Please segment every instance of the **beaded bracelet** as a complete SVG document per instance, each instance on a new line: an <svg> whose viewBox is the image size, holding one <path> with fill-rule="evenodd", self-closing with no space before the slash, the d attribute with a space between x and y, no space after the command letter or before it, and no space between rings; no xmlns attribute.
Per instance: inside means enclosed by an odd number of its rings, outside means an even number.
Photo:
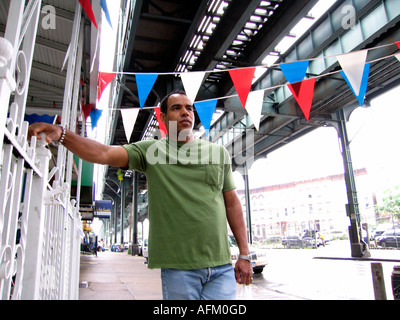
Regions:
<svg viewBox="0 0 400 320"><path fill-rule="evenodd" d="M66 134L66 127L62 127L62 134L59 140L58 141L59 144L62 144L64 141Z"/></svg>
<svg viewBox="0 0 400 320"><path fill-rule="evenodd" d="M60 139L56 141L53 141L53 145L57 146L63 143L66 135L66 127L60 126L62 129L62 133Z"/></svg>

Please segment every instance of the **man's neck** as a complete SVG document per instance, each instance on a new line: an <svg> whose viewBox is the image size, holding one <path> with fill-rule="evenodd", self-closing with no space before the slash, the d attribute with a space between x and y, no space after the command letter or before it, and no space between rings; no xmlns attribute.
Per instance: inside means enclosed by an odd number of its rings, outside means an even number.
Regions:
<svg viewBox="0 0 400 320"><path fill-rule="evenodd" d="M194 131L186 132L182 132L182 131L177 134L172 134L168 133L168 139L183 143L186 143L194 141L195 139L193 132Z"/></svg>

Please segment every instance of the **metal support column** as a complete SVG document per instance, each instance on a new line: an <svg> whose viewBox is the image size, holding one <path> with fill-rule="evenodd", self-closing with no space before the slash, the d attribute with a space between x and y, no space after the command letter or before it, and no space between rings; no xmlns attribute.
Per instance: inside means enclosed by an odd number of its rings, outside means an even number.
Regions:
<svg viewBox="0 0 400 320"><path fill-rule="evenodd" d="M338 121L337 130L341 144L344 167L344 173L347 192L348 204L346 204L346 210L347 214L350 219L349 234L351 245L351 253L352 257L362 257L369 254L368 247L362 240L361 231L361 223L358 200L353 167L352 162L346 125L346 119L345 110L341 109L337 113Z"/></svg>
<svg viewBox="0 0 400 320"><path fill-rule="evenodd" d="M248 235L248 240L249 244L253 244L252 235L251 212L251 208L250 189L249 184L248 169L246 164L244 164L243 169L243 176L245 187L245 192L246 212L246 216Z"/></svg>
<svg viewBox="0 0 400 320"><path fill-rule="evenodd" d="M134 255L138 254L139 250L138 249L138 231L137 227L138 221L138 179L139 175L138 172L134 171L133 174L133 194L132 199L133 213L133 242L132 255Z"/></svg>
<svg viewBox="0 0 400 320"><path fill-rule="evenodd" d="M121 232L121 238L120 236L121 242L120 240L121 246L123 246L124 240L124 219L125 203L126 189L125 184L126 186L125 179L121 181L121 208L120 206L121 218L120 224Z"/></svg>
<svg viewBox="0 0 400 320"><path fill-rule="evenodd" d="M120 204L121 203L115 202L115 211L114 228L114 244L117 244L118 242L118 236L117 238L118 232L117 233L118 228L118 211Z"/></svg>

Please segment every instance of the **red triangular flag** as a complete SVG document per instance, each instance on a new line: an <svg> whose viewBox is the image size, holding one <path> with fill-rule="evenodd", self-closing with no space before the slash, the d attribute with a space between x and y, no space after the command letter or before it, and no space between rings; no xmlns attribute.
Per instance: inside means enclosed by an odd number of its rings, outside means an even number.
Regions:
<svg viewBox="0 0 400 320"><path fill-rule="evenodd" d="M117 73L113 73L99 72L98 81L98 99L99 101L104 90L107 86L114 78L116 74Z"/></svg>
<svg viewBox="0 0 400 320"><path fill-rule="evenodd" d="M305 80L291 84L287 84L294 97L298 103L307 121L308 121L312 105L315 85L315 78L312 78Z"/></svg>
<svg viewBox="0 0 400 320"><path fill-rule="evenodd" d="M82 7L85 12L96 28L98 28L97 25L93 11L91 5L90 0L78 0Z"/></svg>
<svg viewBox="0 0 400 320"><path fill-rule="evenodd" d="M85 119L85 123L90 114L91 110L95 108L95 105L93 104L85 104L83 107L83 111Z"/></svg>
<svg viewBox="0 0 400 320"><path fill-rule="evenodd" d="M252 68L246 68L229 70L229 73L239 97L243 108L244 109L246 105L248 95L250 91L256 68L254 67L250 67Z"/></svg>
<svg viewBox="0 0 400 320"><path fill-rule="evenodd" d="M397 42L396 43L397 46L400 50L400 41L399 41Z"/></svg>
<svg viewBox="0 0 400 320"><path fill-rule="evenodd" d="M160 131L161 133L161 137L164 138L165 138L167 134L167 130L165 124L161 120L160 113L161 115L161 108L159 107L154 108L154 109L156 113L156 117L158 122Z"/></svg>

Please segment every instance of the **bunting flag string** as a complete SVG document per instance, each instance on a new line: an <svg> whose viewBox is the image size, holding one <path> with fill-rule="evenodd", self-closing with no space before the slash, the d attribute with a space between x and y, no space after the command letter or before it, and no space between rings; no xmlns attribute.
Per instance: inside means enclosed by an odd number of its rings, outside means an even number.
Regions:
<svg viewBox="0 0 400 320"><path fill-rule="evenodd" d="M394 43L384 45L377 47L334 56L337 60L342 70L307 78L307 71L311 60L330 58L325 56L312 59L275 65L280 67L288 83L251 92L251 88L253 83L256 67L252 67L233 69L212 71L171 73L149 73L121 72L103 73L102 80L107 73L112 80L116 74L135 75L138 91L140 110L149 108L155 109L158 122L162 125L159 114L160 110L155 107L144 107L147 98L155 82L160 75L177 75L181 77L184 88L189 98L193 101L200 119L208 135L210 129L210 125L218 100L225 99L238 96L242 106L248 114L256 129L258 130L262 112L262 106L264 98L264 91L271 90L287 85L307 121L309 120L314 94L316 79L334 74L340 73L351 89L360 104L363 105L364 100L367 89L371 63L394 57L400 61L400 53L396 53L388 56L382 57L367 63L368 51L396 44L395 45L400 49L400 41ZM236 90L236 94L229 96L214 98L209 100L195 101L200 87L208 74L217 72L229 72L232 81Z"/></svg>
<svg viewBox="0 0 400 320"><path fill-rule="evenodd" d="M249 95L247 99L246 106L245 108L257 131L259 130L259 125L262 113L262 108L264 96L264 90L257 90L259 91L254 91L249 93Z"/></svg>
<svg viewBox="0 0 400 320"><path fill-rule="evenodd" d="M302 61L290 63L282 64L281 63L280 67L285 77L289 83L294 83L302 81L305 78L309 64L309 63L308 59L307 61Z"/></svg>
<svg viewBox="0 0 400 320"><path fill-rule="evenodd" d="M341 71L341 73L359 102L360 106L363 106L364 102L365 95L367 90L368 80L370 68L370 63L366 63L364 67L360 86L358 95L352 85L345 72Z"/></svg>
<svg viewBox="0 0 400 320"><path fill-rule="evenodd" d="M91 110L95 108L95 105L93 104L85 104L84 106L83 104L83 108L82 106L85 122L86 122L91 112Z"/></svg>
<svg viewBox="0 0 400 320"><path fill-rule="evenodd" d="M108 10L107 1L105 0L101 0L100 5L102 9L104 12L106 19L108 22L111 28L113 28L112 25L110 15Z"/></svg>
<svg viewBox="0 0 400 320"><path fill-rule="evenodd" d="M138 92L140 107L140 109L142 109L153 86L158 76L158 74L136 74L136 79Z"/></svg>
<svg viewBox="0 0 400 320"><path fill-rule="evenodd" d="M251 67L253 68L234 69L228 70L236 90L240 99L243 109L245 108L248 96L251 89L252 82L254 78L256 67Z"/></svg>
<svg viewBox="0 0 400 320"><path fill-rule="evenodd" d="M131 108L127 109L121 109L121 112L124 129L127 140L129 143L131 135L133 131L137 116L138 116L139 110L140 109L134 108Z"/></svg>
<svg viewBox="0 0 400 320"><path fill-rule="evenodd" d="M352 88L357 96L359 95L364 71L364 67L366 63L367 53L368 55L368 50L364 50L362 51L358 51L342 55L337 56L337 59L342 68L342 72L345 73L349 83L350 83Z"/></svg>
<svg viewBox="0 0 400 320"><path fill-rule="evenodd" d="M315 78L311 78L306 80L305 80L291 84L288 84L288 86L304 115L308 122L312 104L313 96L315 85Z"/></svg>
<svg viewBox="0 0 400 320"><path fill-rule="evenodd" d="M157 107L154 109L156 114L156 118L158 122L160 131L161 133L161 137L164 138L165 138L167 134L167 130L165 125L164 122L161 121L161 108L159 107Z"/></svg>
<svg viewBox="0 0 400 320"><path fill-rule="evenodd" d="M204 72L185 72L187 73L182 73L180 74L183 85L186 93L188 97L191 101L195 101L198 92L200 87L203 82L206 73Z"/></svg>
<svg viewBox="0 0 400 320"><path fill-rule="evenodd" d="M98 120L99 120L102 114L103 110L94 108L90 110L91 126L93 130L96 126L97 127Z"/></svg>
<svg viewBox="0 0 400 320"><path fill-rule="evenodd" d="M104 90L108 85L114 78L116 75L116 73L99 72L98 77L98 101L99 101Z"/></svg>
<svg viewBox="0 0 400 320"><path fill-rule="evenodd" d="M217 103L218 99L213 99L215 100L202 101L198 102L194 102L194 104L201 122L205 130L207 136L208 136L212 119L214 113L216 108Z"/></svg>
<svg viewBox="0 0 400 320"><path fill-rule="evenodd" d="M89 18L93 24L96 28L96 29L98 28L94 14L92 8L90 1L91 0L78 0L86 14Z"/></svg>

